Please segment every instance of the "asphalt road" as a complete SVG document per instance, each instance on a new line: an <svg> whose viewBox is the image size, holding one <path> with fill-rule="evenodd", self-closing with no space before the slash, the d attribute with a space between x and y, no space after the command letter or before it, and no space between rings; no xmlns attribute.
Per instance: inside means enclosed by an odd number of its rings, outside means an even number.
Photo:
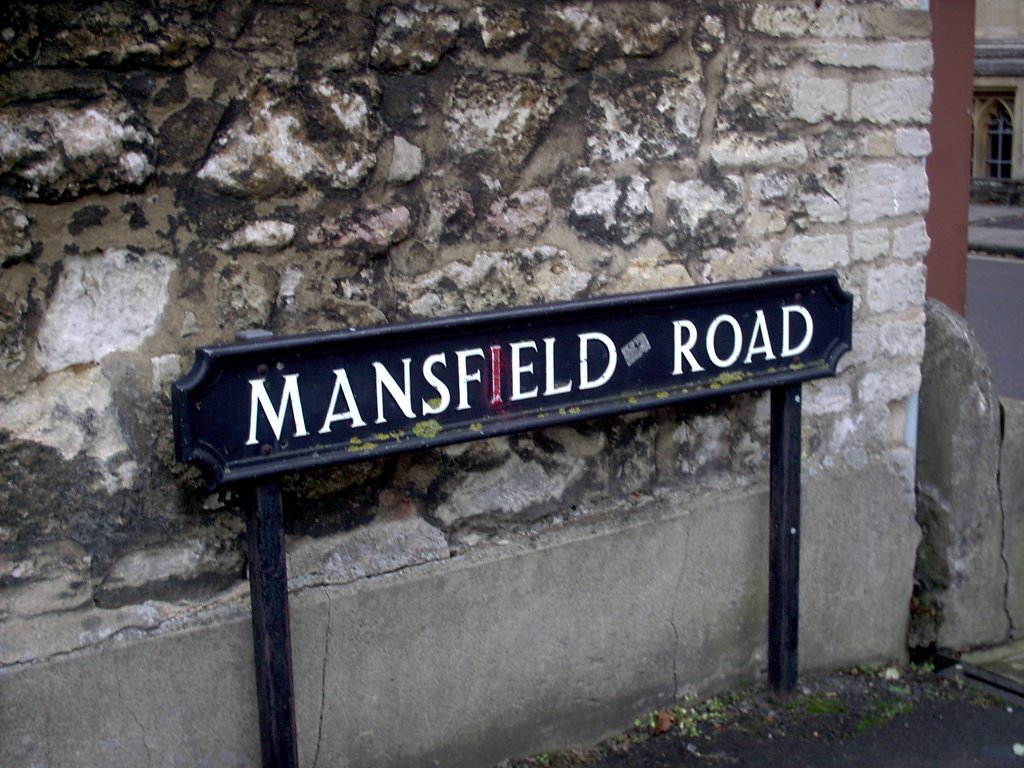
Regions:
<svg viewBox="0 0 1024 768"><path fill-rule="evenodd" d="M1009 257L995 257L971 253L968 260L966 316L979 342L989 357L993 370L996 388L999 395L1024 400L1024 259Z"/></svg>

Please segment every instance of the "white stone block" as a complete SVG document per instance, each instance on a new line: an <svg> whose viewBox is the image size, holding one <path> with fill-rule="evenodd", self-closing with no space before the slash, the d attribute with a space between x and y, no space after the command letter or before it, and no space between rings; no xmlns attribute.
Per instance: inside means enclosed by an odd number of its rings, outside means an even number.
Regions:
<svg viewBox="0 0 1024 768"><path fill-rule="evenodd" d="M922 306L924 301L925 275L923 264L918 263L910 264L901 263L875 270L868 275L867 294L867 304L873 311L881 313L902 311L909 308Z"/></svg>
<svg viewBox="0 0 1024 768"><path fill-rule="evenodd" d="M866 121L881 125L888 125L900 123L914 123L928 126L931 116L932 80L926 77L904 77L902 78L889 78L871 82L854 82L851 87L851 118L856 121Z"/></svg>
<svg viewBox="0 0 1024 768"><path fill-rule="evenodd" d="M785 83L792 105L791 113L794 118L814 125L827 119L844 119L848 116L849 94L849 84L845 79L795 76Z"/></svg>
<svg viewBox="0 0 1024 768"><path fill-rule="evenodd" d="M911 225L895 229L893 236L893 257L902 260L916 260L923 259L927 254L930 248L931 241L924 221L918 221Z"/></svg>
<svg viewBox="0 0 1024 768"><path fill-rule="evenodd" d="M916 157L927 157L932 152L931 136L929 131L924 128L899 128L896 133L896 150L901 156Z"/></svg>
<svg viewBox="0 0 1024 768"><path fill-rule="evenodd" d="M754 10L751 21L754 29L767 35L782 38L791 38L800 37L808 33L810 25L810 17L807 9L800 7L783 7L768 5L759 5Z"/></svg>
<svg viewBox="0 0 1024 768"><path fill-rule="evenodd" d="M170 258L157 253L138 254L126 249L113 249L95 257L72 257L65 260L64 269L40 330L38 340L38 361L46 371L54 372L75 364L97 362L110 352L137 350L155 330L168 298L168 284L176 265Z"/></svg>
<svg viewBox="0 0 1024 768"><path fill-rule="evenodd" d="M872 228L854 231L852 239L852 248L851 255L854 262L869 262L888 257L890 248L890 231L886 228Z"/></svg>
<svg viewBox="0 0 1024 768"><path fill-rule="evenodd" d="M825 235L802 235L791 238L782 247L782 257L784 264L799 266L807 270L827 269L848 265L850 258L849 238L844 234L827 234Z"/></svg>
<svg viewBox="0 0 1024 768"><path fill-rule="evenodd" d="M906 41L899 40L879 42L831 42L818 44L812 48L811 57L819 63L830 66L859 69L876 68L901 72L927 73L931 71L933 60L932 48L929 41Z"/></svg>
<svg viewBox="0 0 1024 768"><path fill-rule="evenodd" d="M789 166L800 165L807 161L809 155L805 144L802 140L782 141L775 141L760 139L748 136L728 135L717 142L711 149L712 160L721 167L734 168L750 165L763 166Z"/></svg>
<svg viewBox="0 0 1024 768"><path fill-rule="evenodd" d="M850 184L850 217L856 223L869 223L883 218L926 212L928 208L929 192L924 162L905 167L887 163L877 163L858 168L851 173Z"/></svg>

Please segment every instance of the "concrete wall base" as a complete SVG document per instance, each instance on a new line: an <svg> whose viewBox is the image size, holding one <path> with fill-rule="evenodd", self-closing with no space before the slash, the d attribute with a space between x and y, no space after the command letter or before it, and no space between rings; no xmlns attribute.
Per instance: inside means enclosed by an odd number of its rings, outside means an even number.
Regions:
<svg viewBox="0 0 1024 768"><path fill-rule="evenodd" d="M767 494L761 488L712 503L676 498L651 502L621 522L556 534L529 545L459 557L342 587L304 588L291 599L301 765L306 766L481 766L515 754L530 754L598 739L645 712L691 690L706 691L764 677L767 604ZM260 759L248 610L241 606L230 616L157 635L122 639L54 661L6 669L0 676L0 764L7 766L254 766ZM801 671L904 656L914 557L919 535L905 468L885 463L830 477L805 478L801 599Z"/></svg>

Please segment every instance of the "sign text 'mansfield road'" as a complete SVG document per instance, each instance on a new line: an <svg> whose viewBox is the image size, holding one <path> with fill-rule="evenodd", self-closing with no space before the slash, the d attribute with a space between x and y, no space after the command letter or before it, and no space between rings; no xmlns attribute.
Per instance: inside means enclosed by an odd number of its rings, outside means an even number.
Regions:
<svg viewBox="0 0 1024 768"><path fill-rule="evenodd" d="M650 408L691 399L757 389L833 375L839 358L851 345L852 297L841 289L834 272L786 274L749 281L604 298L344 332L264 339L199 349L193 369L173 387L177 458L199 464L214 485L262 476L548 426L586 418Z"/></svg>

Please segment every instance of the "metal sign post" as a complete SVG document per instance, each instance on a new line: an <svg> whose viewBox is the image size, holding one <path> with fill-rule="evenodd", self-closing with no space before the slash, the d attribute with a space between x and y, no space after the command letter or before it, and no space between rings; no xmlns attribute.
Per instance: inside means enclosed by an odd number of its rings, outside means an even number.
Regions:
<svg viewBox="0 0 1024 768"><path fill-rule="evenodd" d="M796 685L800 493L800 383L834 375L839 358L852 346L852 299L831 272L789 272L755 280L595 299L351 331L278 338L259 332L238 343L198 349L194 368L172 387L176 458L199 465L211 487L259 482L248 522L254 641L264 766L295 767L297 751L280 486L280 474L731 394L767 389L771 391L769 682L774 691L789 691Z"/></svg>

